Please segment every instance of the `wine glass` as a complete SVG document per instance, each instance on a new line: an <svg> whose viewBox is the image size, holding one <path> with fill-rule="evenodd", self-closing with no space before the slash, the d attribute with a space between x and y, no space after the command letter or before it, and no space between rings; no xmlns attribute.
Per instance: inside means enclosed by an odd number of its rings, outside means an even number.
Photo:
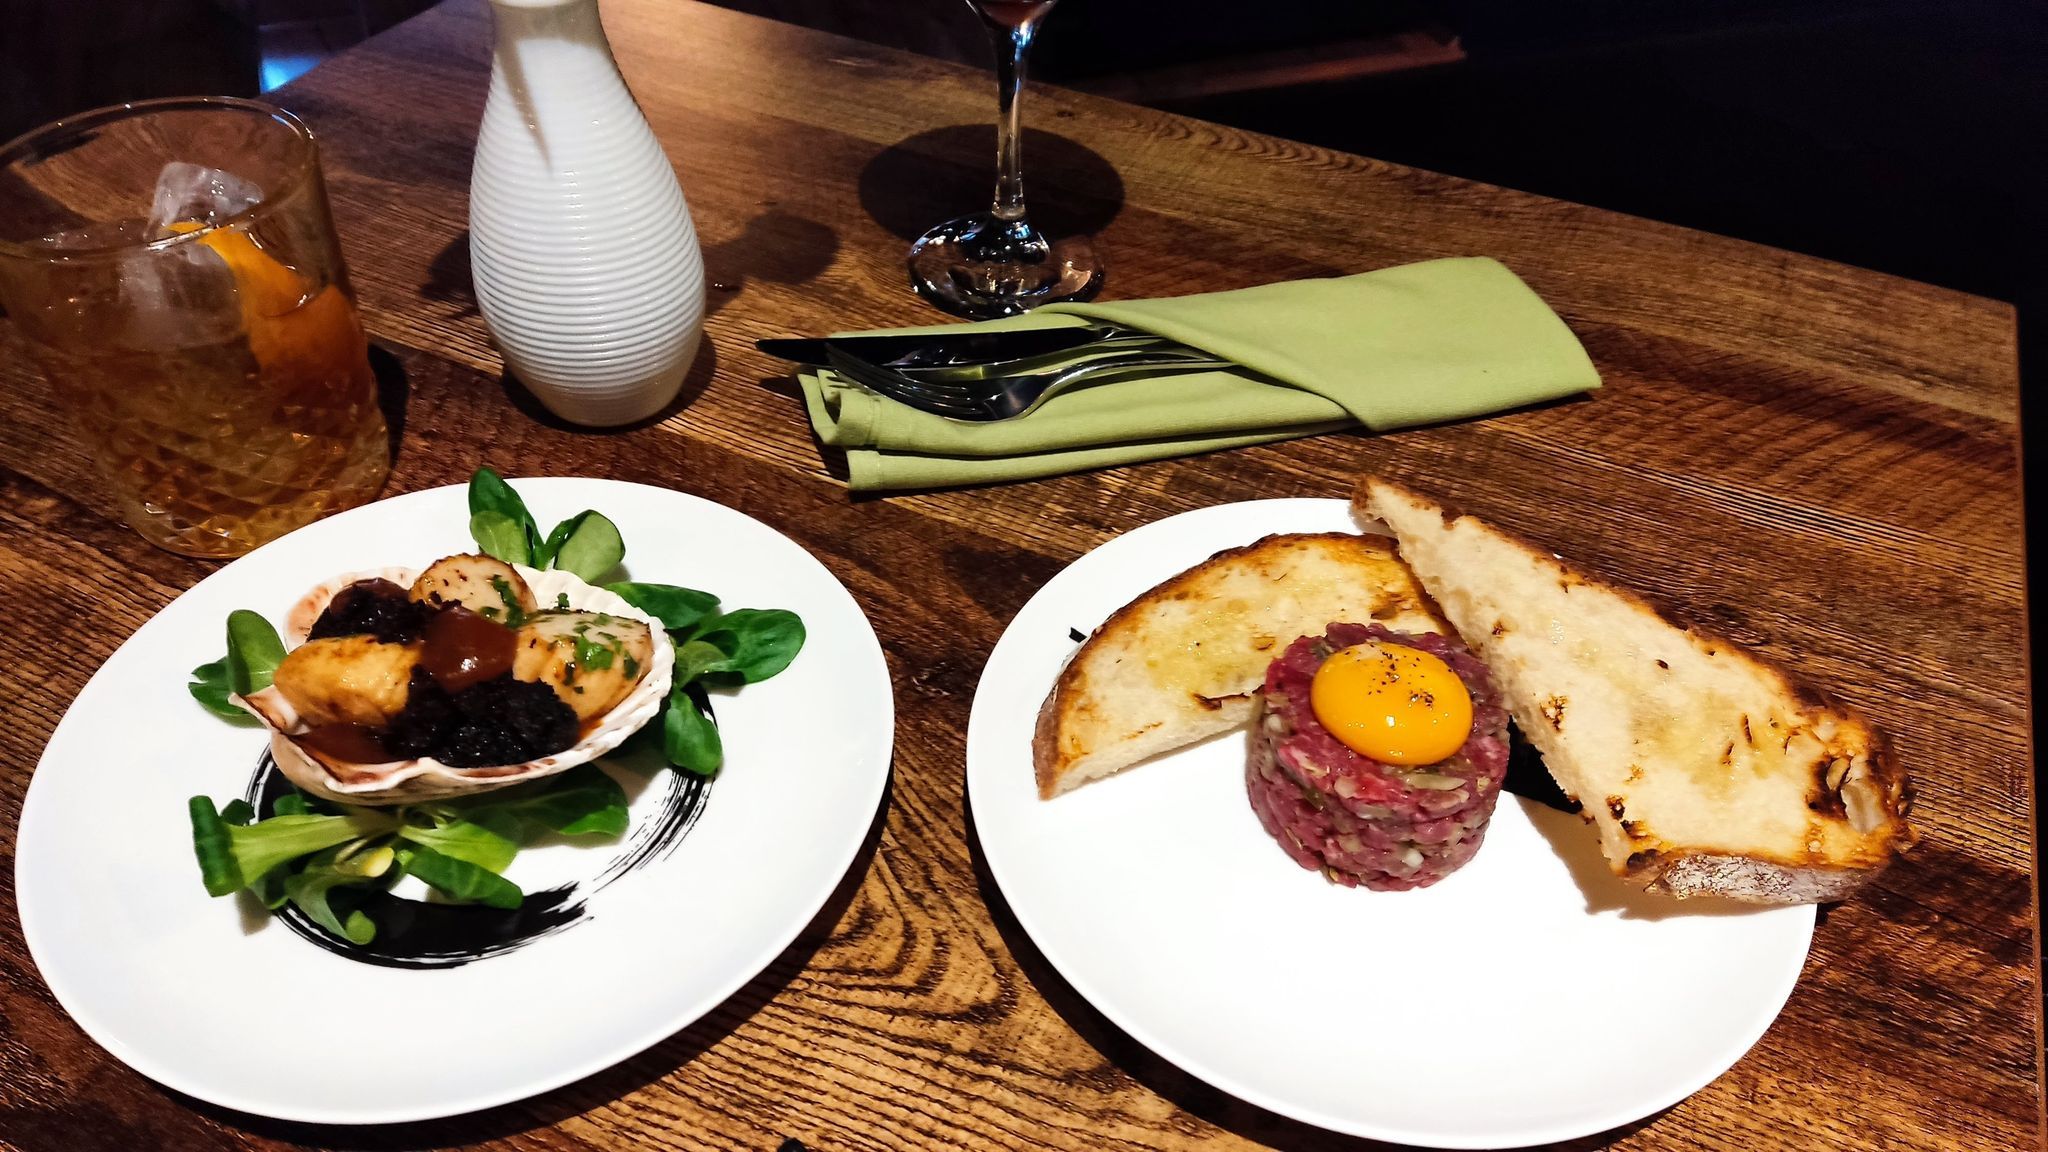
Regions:
<svg viewBox="0 0 2048 1152"><path fill-rule="evenodd" d="M1039 26L1057 0L967 0L988 27L995 46L999 92L997 179L991 210L950 220L928 231L911 247L908 262L912 285L920 295L948 312L976 319L1013 315L1052 302L1090 299L1101 287L1104 272L1085 236L1050 242L1027 218L1022 182L1019 109L1027 55Z"/></svg>

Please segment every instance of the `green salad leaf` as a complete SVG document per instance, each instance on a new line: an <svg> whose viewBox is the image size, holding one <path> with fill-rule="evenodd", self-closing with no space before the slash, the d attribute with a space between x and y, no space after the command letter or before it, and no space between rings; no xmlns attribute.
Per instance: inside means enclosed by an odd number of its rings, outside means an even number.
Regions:
<svg viewBox="0 0 2048 1152"><path fill-rule="evenodd" d="M327 863L309 867L284 879L283 890L286 898L325 930L358 945L369 944L375 935L375 924L361 910L350 910L345 918L337 914L329 902L329 895L335 887L361 885L363 877Z"/></svg>
<svg viewBox="0 0 2048 1152"><path fill-rule="evenodd" d="M454 901L476 903L508 910L518 908L523 898L523 892L511 882L472 862L448 855L422 844L396 848L398 861L405 871Z"/></svg>
<svg viewBox="0 0 2048 1152"><path fill-rule="evenodd" d="M558 523L555 527L543 540L534 553L533 567L544 569L552 566L555 557L581 519L580 515Z"/></svg>
<svg viewBox="0 0 2048 1152"><path fill-rule="evenodd" d="M730 660L729 652L705 640L690 640L676 645L673 678L678 686L694 682L706 674L720 669Z"/></svg>
<svg viewBox="0 0 2048 1152"><path fill-rule="evenodd" d="M618 595L634 607L660 620L666 631L687 633L706 617L715 614L720 600L714 595L693 589L669 585L634 582L620 582L605 585L606 589Z"/></svg>
<svg viewBox="0 0 2048 1152"><path fill-rule="evenodd" d="M467 490L468 507L471 514L471 534L486 553L507 563L533 564L543 544L537 525L523 500L499 474L487 466L480 466L473 474ZM489 538L479 530L480 519L489 532Z"/></svg>
<svg viewBox="0 0 2048 1152"><path fill-rule="evenodd" d="M589 509L559 523L544 538L522 498L496 471L482 466L473 474L468 491L471 536L483 552L504 562L542 569L554 568L570 572L593 583L619 566L625 556L625 544L615 524L600 513Z"/></svg>
<svg viewBox="0 0 2048 1152"><path fill-rule="evenodd" d="M267 910L276 911L284 907L289 901L286 883L292 873L288 867L275 868L250 883L247 889Z"/></svg>
<svg viewBox="0 0 2048 1152"><path fill-rule="evenodd" d="M701 688L686 688L680 684L671 691L663 716L664 750L671 764L701 776L713 776L723 764L722 740Z"/></svg>
<svg viewBox="0 0 2048 1152"><path fill-rule="evenodd" d="M345 815L282 815L246 825L227 822L207 797L197 796L188 801L196 854L208 894L218 896L237 891L281 864L357 839L384 834L393 830L393 818L369 809L352 809Z"/></svg>
<svg viewBox="0 0 2048 1152"><path fill-rule="evenodd" d="M216 809L212 801L205 797L193 797L188 803L195 853L201 869L203 883L210 896L222 896L243 888L248 884L236 859L229 824Z"/></svg>
<svg viewBox="0 0 2048 1152"><path fill-rule="evenodd" d="M522 846L545 834L617 837L628 828L627 798L618 782L592 762L558 775L475 797L382 809L368 809L314 801L294 791L276 799L269 818L255 821L252 806L238 798L217 810L209 797L193 797L188 803L195 853L206 890L215 897L246 889L272 911L290 902L328 932L359 945L374 939L375 925L355 904L350 888L386 887L410 873L451 900L515 909L522 898L519 888L501 876Z"/></svg>
<svg viewBox="0 0 2048 1152"><path fill-rule="evenodd" d="M719 615L699 628L699 639L725 653L725 659L704 669L704 673L730 673L745 683L762 681L779 674L793 661L805 642L806 631L801 620L795 613L779 609L738 609Z"/></svg>
<svg viewBox="0 0 2048 1152"><path fill-rule="evenodd" d="M192 681L186 686L193 698L215 715L227 720L247 726L260 724L256 718L232 702L229 697L232 690L228 682L227 661L225 657L192 669Z"/></svg>
<svg viewBox="0 0 2048 1152"><path fill-rule="evenodd" d="M518 839L529 840L539 834L618 836L626 831L628 823L627 797L618 782L594 763L584 763L546 780L536 781L456 802L452 806L467 820L503 831L509 826L518 829Z"/></svg>
<svg viewBox="0 0 2048 1152"><path fill-rule="evenodd" d="M246 696L269 686L276 668L285 656L284 646L273 626L260 614L247 610L234 610L227 618L227 654L223 661L227 685L234 693Z"/></svg>
<svg viewBox="0 0 2048 1152"><path fill-rule="evenodd" d="M284 646L276 631L264 617L247 609L230 612L226 626L227 654L222 658L193 669L187 688L193 698L216 715L243 724L261 723L229 699L230 693L247 695L269 686L275 671L285 654Z"/></svg>
<svg viewBox="0 0 2048 1152"><path fill-rule="evenodd" d="M509 564L529 565L533 562L532 549L528 532L517 522L500 512L487 510L472 515L469 525L471 536L484 553Z"/></svg>
<svg viewBox="0 0 2048 1152"><path fill-rule="evenodd" d="M464 820L452 820L431 826L402 825L398 832L399 838L429 847L444 855L467 862L493 873L502 873L517 853L519 846L517 841L476 822Z"/></svg>
<svg viewBox="0 0 2048 1152"><path fill-rule="evenodd" d="M621 566L627 557L627 542L618 533L618 526L598 512L584 512L563 522L555 531L565 537L552 553L551 564L565 572L572 572L594 585L613 568Z"/></svg>

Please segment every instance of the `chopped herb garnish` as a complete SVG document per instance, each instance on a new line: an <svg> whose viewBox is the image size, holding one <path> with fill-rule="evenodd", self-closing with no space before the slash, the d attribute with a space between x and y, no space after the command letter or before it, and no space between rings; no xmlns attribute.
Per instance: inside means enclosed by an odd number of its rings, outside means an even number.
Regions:
<svg viewBox="0 0 2048 1152"><path fill-rule="evenodd" d="M505 609L505 622L508 626L516 628L524 622L525 614L521 608L518 596L507 579L501 575L492 575L491 580L492 586L497 592ZM489 616L494 615L487 609L483 614Z"/></svg>
<svg viewBox="0 0 2048 1152"><path fill-rule="evenodd" d="M625 676L629 679L637 679L640 674L640 663L630 654L624 657L623 669Z"/></svg>
<svg viewBox="0 0 2048 1152"><path fill-rule="evenodd" d="M611 666L618 649L591 638L585 629L579 627L575 634L576 653L575 662L583 667L593 670L602 670Z"/></svg>
<svg viewBox="0 0 2048 1152"><path fill-rule="evenodd" d="M567 592L558 594L555 607L559 610L568 610L570 607L570 600Z"/></svg>

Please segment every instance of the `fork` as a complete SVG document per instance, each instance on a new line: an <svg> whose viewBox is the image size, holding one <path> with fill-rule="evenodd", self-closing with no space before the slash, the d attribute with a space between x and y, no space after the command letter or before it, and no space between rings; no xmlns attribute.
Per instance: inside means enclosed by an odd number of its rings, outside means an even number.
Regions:
<svg viewBox="0 0 2048 1152"><path fill-rule="evenodd" d="M833 368L857 384L911 407L957 421L992 422L1026 415L1062 389L1103 373L1143 370L1178 372L1233 367L1235 363L1193 350L1165 352L1155 350L1100 356L1062 367L977 380L935 378L921 372L885 369L833 348L830 352Z"/></svg>
<svg viewBox="0 0 2048 1152"><path fill-rule="evenodd" d="M900 372L919 380L972 381L1028 372L1047 370L1077 361L1077 357L1094 357L1113 352L1144 352L1173 357L1201 354L1198 350L1153 334L1134 330L1111 330L1101 337L1075 348L988 360L958 360L926 359L911 355L883 361L861 355L859 349L836 345L849 356L884 372Z"/></svg>

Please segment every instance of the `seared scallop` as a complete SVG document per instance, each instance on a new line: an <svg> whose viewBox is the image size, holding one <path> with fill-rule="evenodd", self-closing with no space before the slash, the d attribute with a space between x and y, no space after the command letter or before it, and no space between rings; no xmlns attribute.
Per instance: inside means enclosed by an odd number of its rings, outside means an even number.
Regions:
<svg viewBox="0 0 2048 1152"><path fill-rule="evenodd" d="M525 584L538 604L565 603L592 618L604 614L589 642L605 645L604 632L620 639L610 668L591 672L628 673L633 686L604 713L578 719L579 738L572 747L518 764L458 767L426 755L372 763L381 752L357 758L312 755L297 742L312 724L298 715L277 682L242 699L242 703L272 729L271 748L281 772L301 791L347 805L386 806L470 794L541 779L604 756L659 715L673 678L674 647L659 621L608 590L591 586L568 571L519 569ZM288 611L282 638L293 648L307 646L309 631L339 590L361 581L382 579L409 590L417 581L418 571L395 566L341 574L316 586ZM578 669L584 692L564 695L580 718L592 698L594 677ZM382 681L393 709L404 702L395 687L409 684L409 672L394 668ZM648 640L633 644L624 627L638 621ZM528 656L528 668L550 668L537 649ZM569 652L574 656L575 620L568 624ZM651 641L651 654L644 660L635 655ZM629 669L624 658L634 654L640 665ZM298 668L283 679L297 678Z"/></svg>
<svg viewBox="0 0 2048 1152"><path fill-rule="evenodd" d="M382 643L367 634L311 640L290 652L275 670L273 684L306 724L314 727L345 722L380 728L405 707L410 676L421 655L419 644Z"/></svg>
<svg viewBox="0 0 2048 1152"><path fill-rule="evenodd" d="M440 559L421 572L411 585L410 596L412 600L435 606L459 604L486 618L513 626L539 607L527 583L511 565L486 555L462 554Z"/></svg>
<svg viewBox="0 0 2048 1152"><path fill-rule="evenodd" d="M531 617L519 629L513 674L516 679L549 684L583 721L604 713L626 696L652 666L654 643L650 628L642 621L597 612L549 611Z"/></svg>

